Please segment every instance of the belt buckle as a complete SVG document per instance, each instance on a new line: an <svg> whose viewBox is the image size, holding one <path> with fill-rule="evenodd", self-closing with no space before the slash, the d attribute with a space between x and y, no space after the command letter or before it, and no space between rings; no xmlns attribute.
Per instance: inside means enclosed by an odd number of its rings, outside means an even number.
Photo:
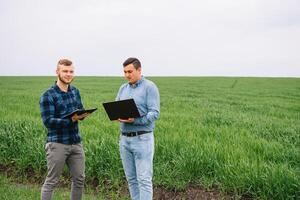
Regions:
<svg viewBox="0 0 300 200"><path fill-rule="evenodd" d="M132 132L131 135L133 137L138 136L138 132Z"/></svg>

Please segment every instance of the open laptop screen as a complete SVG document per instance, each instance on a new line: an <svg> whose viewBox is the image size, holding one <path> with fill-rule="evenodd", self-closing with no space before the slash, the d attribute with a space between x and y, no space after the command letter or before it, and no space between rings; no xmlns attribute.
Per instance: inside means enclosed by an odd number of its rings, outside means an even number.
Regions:
<svg viewBox="0 0 300 200"><path fill-rule="evenodd" d="M134 101L134 99L127 99L125 100L115 101L111 102L107 102L103 103L103 106L110 120L116 120L120 118L122 119L135 118L140 117L140 114Z"/></svg>

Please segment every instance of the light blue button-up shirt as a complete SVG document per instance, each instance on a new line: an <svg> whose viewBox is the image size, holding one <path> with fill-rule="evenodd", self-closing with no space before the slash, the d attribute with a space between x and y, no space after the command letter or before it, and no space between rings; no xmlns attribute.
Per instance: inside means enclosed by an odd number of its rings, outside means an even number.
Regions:
<svg viewBox="0 0 300 200"><path fill-rule="evenodd" d="M141 117L135 119L133 123L121 123L120 128L122 132L145 131L153 131L155 126L155 120L159 118L160 108L160 98L158 89L156 85L151 81L146 79L142 76L140 80L136 84L132 84L128 83L122 85L119 90L116 100L123 100L133 98L136 104Z"/></svg>

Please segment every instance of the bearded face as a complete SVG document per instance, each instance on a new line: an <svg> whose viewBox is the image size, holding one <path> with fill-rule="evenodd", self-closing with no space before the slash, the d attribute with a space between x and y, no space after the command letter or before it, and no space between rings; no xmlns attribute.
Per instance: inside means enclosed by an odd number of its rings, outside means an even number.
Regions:
<svg viewBox="0 0 300 200"><path fill-rule="evenodd" d="M74 77L74 67L72 65L70 66L59 65L56 72L59 80L60 81L65 84L69 84L73 81Z"/></svg>

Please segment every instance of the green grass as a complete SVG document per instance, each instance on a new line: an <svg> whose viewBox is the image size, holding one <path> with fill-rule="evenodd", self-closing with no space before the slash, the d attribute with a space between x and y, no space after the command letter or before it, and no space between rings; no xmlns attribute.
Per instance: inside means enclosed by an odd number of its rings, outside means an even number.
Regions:
<svg viewBox="0 0 300 200"><path fill-rule="evenodd" d="M5 175L1 174L0 175L0 195L1 193L0 199L3 200L27 200L40 199L41 192L41 186L37 185L38 184L25 183L19 184L21 183L16 183L15 180L11 180L6 177ZM94 190L87 188L83 196L83 200L104 200L108 199L121 200L128 200L129 198L125 196L125 197L113 191L109 193L101 192L95 192ZM58 200L63 200L70 199L70 188L63 187L59 187L54 191L53 195L53 199Z"/></svg>
<svg viewBox="0 0 300 200"><path fill-rule="evenodd" d="M168 188L180 190L191 184L200 184L206 187L218 186L222 191L231 192L240 195L249 195L255 198L268 199L296 199L300 197L300 78L242 78L188 77L151 77L160 90L161 100L161 115L156 124L155 135L154 184ZM37 177L44 177L46 169L44 146L46 131L41 122L39 110L39 97L54 81L55 77L0 77L0 164L16 166L15 175L20 176L31 168ZM87 181L98 180L100 185L111 190L115 190L124 185L124 176L119 156L118 143L118 124L109 121L102 107L101 102L114 100L119 87L125 81L119 77L106 78L102 77L77 77L73 84L80 89L85 108L98 107L99 110L81 123L80 128L86 154L86 169Z"/></svg>

